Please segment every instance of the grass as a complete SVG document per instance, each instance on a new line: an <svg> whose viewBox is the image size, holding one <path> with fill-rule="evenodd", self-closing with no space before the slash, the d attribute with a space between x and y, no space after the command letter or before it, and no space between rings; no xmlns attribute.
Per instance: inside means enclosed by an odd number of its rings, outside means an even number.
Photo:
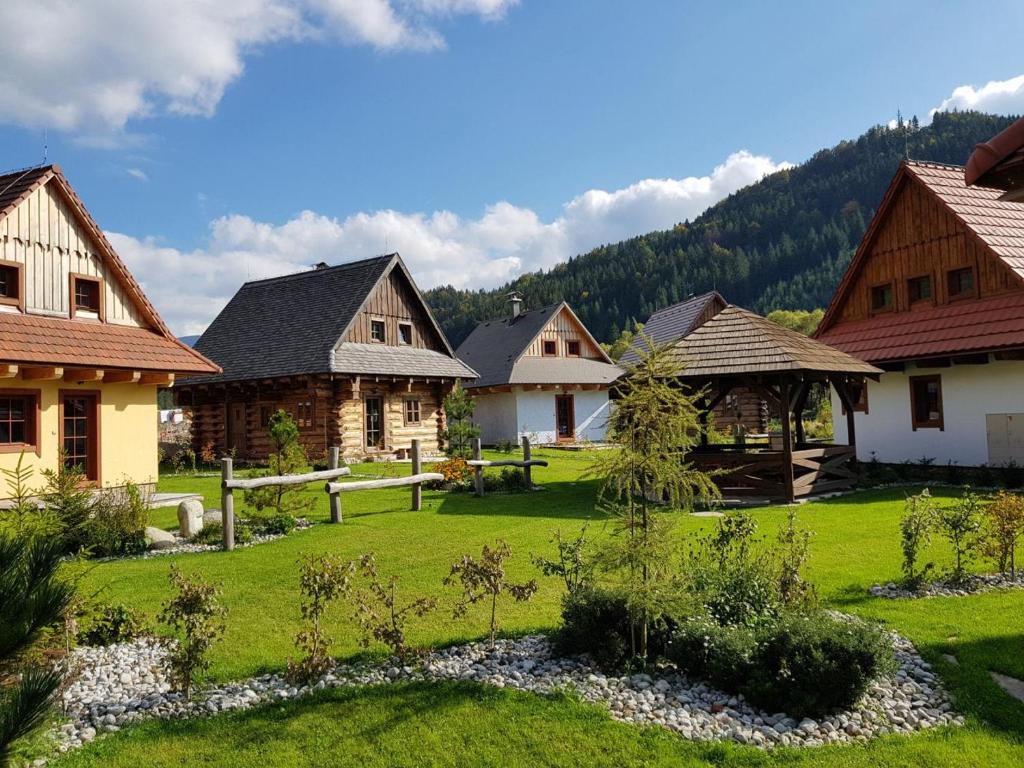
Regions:
<svg viewBox="0 0 1024 768"><path fill-rule="evenodd" d="M58 765L268 765L576 765L857 765L871 766L1018 765L1024 763L1024 705L1008 697L988 678L989 669L1024 679L1024 591L995 592L966 597L893 602L868 596L867 586L899 576L898 523L905 491L890 489L804 505L799 512L799 523L815 532L808 572L825 604L884 622L910 638L939 669L970 722L967 728L876 741L867 746L763 753L747 748L692 744L659 731L616 724L597 708L565 698L548 699L463 685L409 686L386 690L336 691L314 700L187 724L151 723L127 730L60 761ZM450 617L455 594L440 583L455 559L501 537L514 549L509 575L516 579L537 576L528 554L552 552L551 531L573 534L588 519L593 538L608 534L596 506L597 481L579 479L591 460L586 453L539 452L552 466L534 472L545 492L485 497L425 491L423 512L410 513L408 488L344 495L344 524L320 524L274 543L237 551L93 565L82 574L83 591L105 602L124 602L153 616L169 593L166 575L171 562L222 584L229 611L227 637L214 649L212 677L224 680L280 669L294 652L292 642L298 626L297 561L304 553L334 552L348 559L373 550L382 573L400 575L400 588L410 596L431 595L441 598L439 611L413 625L410 639L419 644L440 645L481 637L487 632L484 608L456 621ZM499 617L506 633L547 630L557 624L561 582L540 577L540 589L531 604L503 604ZM162 477L160 491L201 491L208 506L219 506L219 478ZM361 653L351 622L336 608L329 624L337 656L348 657ZM770 536L786 520L784 508L764 508L755 512L762 531ZM714 520L678 516L681 534L714 525ZM950 565L949 549L938 540L930 552L941 568ZM177 522L172 509L154 511L151 522L171 528ZM327 521L326 494L315 492L314 521ZM959 667L941 661L943 652L957 655ZM361 465L354 472L380 472L380 466ZM941 502L953 491L932 489Z"/></svg>

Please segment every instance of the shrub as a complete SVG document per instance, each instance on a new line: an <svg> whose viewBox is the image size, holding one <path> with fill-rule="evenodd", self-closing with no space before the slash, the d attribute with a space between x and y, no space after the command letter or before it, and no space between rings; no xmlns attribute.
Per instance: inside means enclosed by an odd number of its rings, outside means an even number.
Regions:
<svg viewBox="0 0 1024 768"><path fill-rule="evenodd" d="M473 452L473 442L480 434L480 428L472 423L472 418L475 407L475 401L457 381L452 391L444 398L443 407L446 419L446 427L441 436L447 447L447 454L449 458L460 458L467 459L471 457Z"/></svg>
<svg viewBox="0 0 1024 768"><path fill-rule="evenodd" d="M287 514L275 515L264 518L256 518L251 521L252 527L257 528L259 532L265 535L286 535L293 531L297 525L297 521L295 517Z"/></svg>
<svg viewBox="0 0 1024 768"><path fill-rule="evenodd" d="M813 534L809 531L796 529L796 509L791 507L788 512L786 525L780 530L776 540L775 554L777 561L778 583L779 596L783 604L790 607L808 606L815 602L815 593L812 585L803 578L802 571L809 557L810 541Z"/></svg>
<svg viewBox="0 0 1024 768"><path fill-rule="evenodd" d="M280 409L270 417L267 433L275 450L269 454L267 469L254 473L253 477L265 477L298 474L304 471L308 465L308 459L299 439L299 429L293 418L284 409ZM278 485L246 490L244 494L244 503L258 511L269 508L273 509L277 515L293 514L309 510L314 502L303 485Z"/></svg>
<svg viewBox="0 0 1024 768"><path fill-rule="evenodd" d="M146 549L145 531L148 515L147 505L138 486L128 481L123 488L103 490L92 502L91 513L84 526L84 546L94 555L103 557L135 554Z"/></svg>
<svg viewBox="0 0 1024 768"><path fill-rule="evenodd" d="M918 570L918 562L922 548L929 544L932 531L935 525L936 514L934 502L929 491L925 488L921 493L907 498L904 513L900 523L903 560L902 566L905 584L913 588L918 587L929 571L934 567L930 562Z"/></svg>
<svg viewBox="0 0 1024 768"><path fill-rule="evenodd" d="M522 469L511 467L504 467L498 475L484 473L484 486L486 491L491 492L502 492L511 493L522 492L528 490L525 479L525 475Z"/></svg>
<svg viewBox="0 0 1024 768"><path fill-rule="evenodd" d="M507 440L501 440L496 443L495 449L499 452L505 454L511 454L515 448L515 444L511 441Z"/></svg>
<svg viewBox="0 0 1024 768"><path fill-rule="evenodd" d="M589 654L599 667L609 670L616 670L624 667L636 656L633 626L625 595L620 592L594 586L588 586L563 595L562 601L562 624L554 633L552 639L556 652L563 655Z"/></svg>
<svg viewBox="0 0 1024 768"><path fill-rule="evenodd" d="M437 606L434 598L419 598L403 603L398 599L398 578L392 575L386 582L381 579L377 571L374 556L370 553L362 556L358 563L349 564L350 571L362 581L361 586L354 578L346 585L345 594L354 609L354 617L362 630L361 645L368 648L372 639L388 646L396 657L403 662L415 651L409 647L406 636L406 624L410 616L423 617Z"/></svg>
<svg viewBox="0 0 1024 768"><path fill-rule="evenodd" d="M531 556L533 563L546 576L559 576L563 580L567 592L571 593L589 584L593 576L594 565L586 556L587 541L586 536L588 524L584 524L579 533L573 540L562 539L561 532L556 530L551 541L556 544L558 560L553 560L539 556Z"/></svg>
<svg viewBox="0 0 1024 768"><path fill-rule="evenodd" d="M835 618L823 613L805 615L791 614L758 632L748 680L739 689L753 704L771 712L785 712L795 717L818 717L854 704L877 677L896 669L891 642L880 628L861 622Z"/></svg>
<svg viewBox="0 0 1024 768"><path fill-rule="evenodd" d="M673 631L665 653L667 658L692 677L704 680L724 691L738 692L751 677L756 640L754 629L740 625L723 626L708 618L698 618L681 622Z"/></svg>
<svg viewBox="0 0 1024 768"><path fill-rule="evenodd" d="M191 542L204 545L220 545L223 540L223 527L221 522L206 523L203 528L192 537ZM234 526L235 542L240 545L251 543L253 536L253 529L240 519Z"/></svg>
<svg viewBox="0 0 1024 768"><path fill-rule="evenodd" d="M457 618L465 615L469 606L489 598L490 606L489 641L493 649L498 628L497 615L497 602L499 595L506 591L516 602L528 601L537 590L537 582L533 580L519 584L508 582L505 577L504 561L511 555L511 549L506 542L499 540L494 548L484 545L479 561L467 554L459 561L453 564L449 576L443 581L447 585L459 583L462 589L462 594L452 613Z"/></svg>
<svg viewBox="0 0 1024 768"><path fill-rule="evenodd" d="M93 646L106 646L131 640L143 634L146 628L142 616L136 611L122 604L102 606L86 619L84 628L78 632L78 642Z"/></svg>
<svg viewBox="0 0 1024 768"><path fill-rule="evenodd" d="M1001 482L1006 488L1011 489L1019 488L1024 482L1024 469L1015 460L1011 460L1000 466L998 471L1000 476Z"/></svg>
<svg viewBox="0 0 1024 768"><path fill-rule="evenodd" d="M937 515L937 523L940 530L953 546L955 557L955 565L952 575L952 580L960 584L966 577L965 565L976 544L975 537L980 527L980 498L966 486L961 497L954 505L940 509Z"/></svg>
<svg viewBox="0 0 1024 768"><path fill-rule="evenodd" d="M1017 544L1024 536L1024 497L1001 490L992 502L984 508L984 518L980 542L980 548L983 555L995 561L1000 572L1016 576L1015 553Z"/></svg>
<svg viewBox="0 0 1024 768"><path fill-rule="evenodd" d="M79 466L66 467L61 456L58 470L47 469L42 473L46 481L42 496L46 508L58 527L65 553L71 553L79 550L86 546L90 515L94 514L92 493L85 486L83 472Z"/></svg>
<svg viewBox="0 0 1024 768"><path fill-rule="evenodd" d="M310 555L300 562L300 589L301 595L300 612L307 626L296 635L295 645L305 654L299 662L288 661L287 676L292 682L310 682L327 673L333 666L333 661L327 652L331 641L324 631L322 624L323 617L329 604L342 594L352 573L352 564L345 565L337 556L329 555L314 556Z"/></svg>
<svg viewBox="0 0 1024 768"><path fill-rule="evenodd" d="M34 473L34 469L23 465L25 454L22 450L13 469L0 468L0 474L4 477L7 488L7 498L11 501L3 512L3 516L12 520L15 532L20 535L25 535L33 533L30 527L38 528L38 506L32 499L33 492L29 484Z"/></svg>
<svg viewBox="0 0 1024 768"><path fill-rule="evenodd" d="M473 468L468 465L466 459L459 457L452 457L436 464L432 467L430 471L442 474L444 478L440 483L440 487L449 490L456 490L470 487L472 483L474 472Z"/></svg>
<svg viewBox="0 0 1024 768"><path fill-rule="evenodd" d="M176 592L169 601L164 604L160 619L174 630L182 633L177 644L171 650L167 658L171 685L177 690L184 692L187 699L191 697L197 678L211 666L207 655L213 644L224 634L226 609L220 602L220 590L196 576L187 576L175 566L171 566L169 579Z"/></svg>

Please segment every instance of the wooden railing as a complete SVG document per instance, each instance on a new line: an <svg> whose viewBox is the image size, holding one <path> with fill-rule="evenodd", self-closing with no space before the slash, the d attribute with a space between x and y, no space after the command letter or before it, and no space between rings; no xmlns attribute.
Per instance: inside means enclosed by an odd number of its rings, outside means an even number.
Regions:
<svg viewBox="0 0 1024 768"><path fill-rule="evenodd" d="M528 437L524 435L522 438L523 460L501 460L495 461L482 459L482 450L481 441L478 437L474 441L474 458L466 463L473 468L475 476L475 492L477 496L484 496L483 468L488 467L504 467L509 466L523 469L525 486L529 490L533 490L532 475L532 466L539 466L548 467L548 462L544 460L535 460L531 458L531 445Z"/></svg>
<svg viewBox="0 0 1024 768"><path fill-rule="evenodd" d="M411 507L412 511L419 511L422 506L422 483L430 481L443 481L444 474L433 472L422 472L420 444L418 439L412 439L411 447L412 474L406 477L384 478L344 483L328 482L324 487L330 498L332 522L342 522L342 512L340 494L355 491L407 486L412 486L412 496Z"/></svg>

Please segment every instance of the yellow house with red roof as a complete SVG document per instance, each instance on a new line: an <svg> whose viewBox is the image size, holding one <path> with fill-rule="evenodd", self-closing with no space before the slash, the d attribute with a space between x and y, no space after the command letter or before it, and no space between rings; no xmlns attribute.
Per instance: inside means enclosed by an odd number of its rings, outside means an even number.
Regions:
<svg viewBox="0 0 1024 768"><path fill-rule="evenodd" d="M80 467L90 483L98 487L116 486L128 481L145 486L155 483L158 474L157 437L157 389L171 385L176 374L218 373L219 367L175 339L57 166L48 165L0 175L0 469L12 469L20 459L35 472L33 483L39 486L43 469L57 469L61 462ZM10 494L0 488L0 498Z"/></svg>

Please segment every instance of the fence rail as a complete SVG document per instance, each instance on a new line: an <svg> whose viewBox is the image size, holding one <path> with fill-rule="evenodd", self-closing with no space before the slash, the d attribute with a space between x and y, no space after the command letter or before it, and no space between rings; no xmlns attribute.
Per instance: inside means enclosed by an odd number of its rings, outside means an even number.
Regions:
<svg viewBox="0 0 1024 768"><path fill-rule="evenodd" d="M422 507L422 482L445 479L441 473L422 472L420 441L413 438L411 446L412 475L405 477L389 478L341 483L329 482L325 484L325 491L329 494L331 513L331 523L342 522L341 494L347 492L407 486L411 486L412 490L411 511L419 511Z"/></svg>
<svg viewBox="0 0 1024 768"><path fill-rule="evenodd" d="M488 467L517 467L523 469L525 485L528 490L534 490L531 467L536 466L548 467L548 462L543 460L535 460L531 458L531 445L528 437L522 436L523 460L502 460L494 461L482 459L482 449L480 437L474 440L474 458L466 463L474 469L475 494L481 498L484 494L483 468Z"/></svg>

